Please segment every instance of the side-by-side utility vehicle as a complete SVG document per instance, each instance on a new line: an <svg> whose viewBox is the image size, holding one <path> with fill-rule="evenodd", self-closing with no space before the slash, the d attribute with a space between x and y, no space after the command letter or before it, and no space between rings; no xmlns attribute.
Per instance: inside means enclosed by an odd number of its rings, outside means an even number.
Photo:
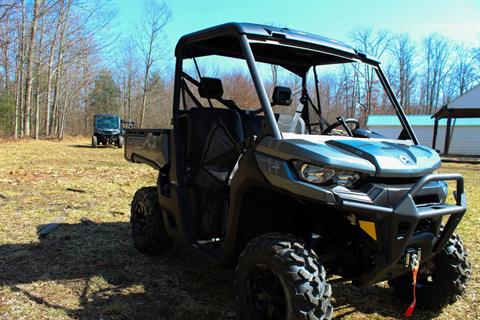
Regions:
<svg viewBox="0 0 480 320"><path fill-rule="evenodd" d="M241 319L331 319L333 311L331 282L343 281L362 286L387 281L404 300L412 303L415 289L417 304L427 308L439 308L456 300L464 291L470 272L466 251L460 237L454 233L467 208L462 175L433 173L442 165L436 150L420 145L377 59L340 42L303 32L255 24L229 23L183 36L177 43L172 129L129 129L126 133L125 157L128 161L147 164L159 171L157 186L138 189L131 204L131 222L134 244L144 253L160 253L171 245L172 239L184 244L213 262L228 267L236 267L235 289ZM403 129L390 138L381 132L372 132L365 127L368 106L371 113L376 109L395 116ZM335 96L326 93L326 83L336 66L346 94ZM235 63L223 63L223 58L247 65L242 77L235 76ZM371 89L366 96L356 82L366 77ZM204 76L200 70L215 70L216 78ZM201 60L214 65L207 69L198 67ZM231 72L218 72L218 67L232 68ZM275 70L277 82L269 80ZM320 77L323 68L327 69L326 77ZM217 78L224 73L226 81Z"/></svg>
<svg viewBox="0 0 480 320"><path fill-rule="evenodd" d="M118 147L118 148L122 148L124 144L124 129L122 129L122 121L119 115L113 114L95 114L94 117L94 132L92 136L92 147L95 148L100 144L107 146L108 145L114 145Z"/></svg>

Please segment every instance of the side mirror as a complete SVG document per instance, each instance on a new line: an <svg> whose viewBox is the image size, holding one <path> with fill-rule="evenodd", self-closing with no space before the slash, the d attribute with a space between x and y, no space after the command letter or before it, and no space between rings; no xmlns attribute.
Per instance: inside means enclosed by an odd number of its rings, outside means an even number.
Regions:
<svg viewBox="0 0 480 320"><path fill-rule="evenodd" d="M290 88L286 87L276 86L274 89L272 96L272 105L280 105L287 106L291 105L292 101L292 92Z"/></svg>
<svg viewBox="0 0 480 320"><path fill-rule="evenodd" d="M131 121L127 121L121 120L122 129L130 129L134 128L135 122Z"/></svg>
<svg viewBox="0 0 480 320"><path fill-rule="evenodd" d="M201 77L198 89L200 97L210 99L221 99L223 94L223 88L222 83L220 79L213 78Z"/></svg>

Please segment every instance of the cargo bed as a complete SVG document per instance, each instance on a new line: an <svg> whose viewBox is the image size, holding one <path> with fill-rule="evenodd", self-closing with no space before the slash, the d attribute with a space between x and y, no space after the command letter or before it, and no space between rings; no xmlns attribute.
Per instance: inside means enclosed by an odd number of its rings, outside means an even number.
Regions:
<svg viewBox="0 0 480 320"><path fill-rule="evenodd" d="M169 161L169 142L171 129L127 129L125 135L125 157L129 162L138 163L144 163L158 170L165 166Z"/></svg>

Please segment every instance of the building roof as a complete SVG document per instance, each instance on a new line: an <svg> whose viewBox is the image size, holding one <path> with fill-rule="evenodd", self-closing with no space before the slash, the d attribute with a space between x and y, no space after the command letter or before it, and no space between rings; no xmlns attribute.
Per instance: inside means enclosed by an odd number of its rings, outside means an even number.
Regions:
<svg viewBox="0 0 480 320"><path fill-rule="evenodd" d="M442 118L449 118L447 117L457 118L480 117L480 84L479 84L469 90L451 101L440 108L432 117L439 119Z"/></svg>
<svg viewBox="0 0 480 320"><path fill-rule="evenodd" d="M467 91L461 95L457 97L447 104L447 108L450 109L480 109L480 84L476 86Z"/></svg>
<svg viewBox="0 0 480 320"><path fill-rule="evenodd" d="M396 115L369 115L367 121L367 127L378 126L384 127L387 126L401 126L399 119ZM407 118L411 126L434 126L434 119L429 115L407 115ZM455 126L480 126L480 118L460 118L456 119L453 119L452 122ZM439 119L439 126L446 126L447 119Z"/></svg>

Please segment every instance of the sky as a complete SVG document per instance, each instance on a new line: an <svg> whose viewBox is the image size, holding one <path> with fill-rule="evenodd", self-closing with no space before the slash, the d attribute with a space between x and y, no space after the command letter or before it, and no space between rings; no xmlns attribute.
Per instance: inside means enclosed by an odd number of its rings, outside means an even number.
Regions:
<svg viewBox="0 0 480 320"><path fill-rule="evenodd" d="M409 33L414 40L418 42L429 33L438 33L465 44L470 47L480 47L480 0L405 0L401 1L385 0L372 1L338 0L304 0L300 1L272 0L258 0L228 1L211 0L207 1L167 0L166 3L172 11L172 19L164 30L168 40L169 56L173 58L173 50L176 42L182 35L225 22L247 22L268 24L300 30L325 36L349 43L348 33L356 27L370 26L379 29L387 29L397 33ZM141 21L143 8L141 0L113 0L112 4L118 9L115 31L119 33L128 34L137 23Z"/></svg>

